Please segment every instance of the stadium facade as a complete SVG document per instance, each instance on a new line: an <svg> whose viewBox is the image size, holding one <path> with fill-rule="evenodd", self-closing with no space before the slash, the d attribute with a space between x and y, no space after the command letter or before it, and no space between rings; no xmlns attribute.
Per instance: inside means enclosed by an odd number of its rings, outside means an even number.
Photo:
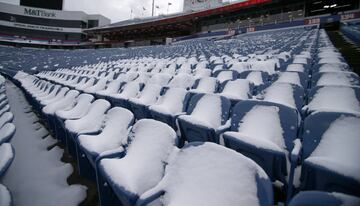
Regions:
<svg viewBox="0 0 360 206"><path fill-rule="evenodd" d="M85 29L111 24L109 19L101 15L89 15L81 11L68 11L47 9L32 7L28 7L9 4L4 3L0 3L0 36L2 40L6 39L10 40L21 40L31 42L45 42L52 43L56 42L60 43L69 42L76 43L85 40L86 37L83 31Z"/></svg>

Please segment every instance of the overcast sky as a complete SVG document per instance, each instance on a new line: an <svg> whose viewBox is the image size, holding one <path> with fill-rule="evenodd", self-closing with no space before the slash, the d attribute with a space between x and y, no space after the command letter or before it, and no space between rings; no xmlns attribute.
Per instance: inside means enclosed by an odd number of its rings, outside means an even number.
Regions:
<svg viewBox="0 0 360 206"><path fill-rule="evenodd" d="M147 16L151 16L151 10L152 0L64 0L64 10L81 11L91 14L101 14L111 19L113 23L121 20L125 20L130 18L131 8L133 9L133 17L142 17L142 15ZM183 7L183 0L155 0L155 4L159 6L159 9L156 9L156 14L166 14L168 7L168 2L171 2L172 6L169 6L169 13L181 12ZM2 2L14 4L19 5L20 0L0 0ZM143 11L143 6L147 10Z"/></svg>

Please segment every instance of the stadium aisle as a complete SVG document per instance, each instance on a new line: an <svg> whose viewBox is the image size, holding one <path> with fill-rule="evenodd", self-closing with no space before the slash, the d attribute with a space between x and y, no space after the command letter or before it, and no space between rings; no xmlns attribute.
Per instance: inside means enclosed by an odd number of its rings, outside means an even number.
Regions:
<svg viewBox="0 0 360 206"><path fill-rule="evenodd" d="M22 92L14 84L7 82L6 87L11 109L15 117L14 121L17 130L14 137L11 142L14 147L16 152L15 159L8 172L4 177L3 182L11 190L13 195L14 205L18 206L33 205L39 206L56 205L65 205L70 206L80 204L86 197L86 187L81 185L68 185L67 179L73 171L72 165L64 163L60 161L64 151L58 147L50 147L55 144L55 140L50 136L45 128L41 124L37 123L37 116L33 113Z"/></svg>

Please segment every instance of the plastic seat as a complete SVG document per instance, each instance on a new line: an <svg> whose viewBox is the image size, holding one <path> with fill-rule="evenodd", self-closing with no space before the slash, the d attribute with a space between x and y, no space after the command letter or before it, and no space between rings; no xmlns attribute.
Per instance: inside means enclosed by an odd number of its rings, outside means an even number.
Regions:
<svg viewBox="0 0 360 206"><path fill-rule="evenodd" d="M217 78L220 83L222 83L229 80L236 80L238 78L239 74L237 71L231 70L219 70L215 72L213 76Z"/></svg>
<svg viewBox="0 0 360 206"><path fill-rule="evenodd" d="M319 73L314 75L311 80L311 85L312 87L321 86L360 86L360 81L359 77L356 73L350 72L326 72L322 73Z"/></svg>
<svg viewBox="0 0 360 206"><path fill-rule="evenodd" d="M194 77L192 75L184 74L179 74L175 76L174 76L166 86L168 88L172 88L174 87L179 88L190 89L194 83L195 81Z"/></svg>
<svg viewBox="0 0 360 206"><path fill-rule="evenodd" d="M189 142L200 141L209 141L219 143L219 134L227 127L226 123L229 117L229 112L231 104L227 98L216 95L206 94L195 94L191 99L188 106L187 110L186 115L182 115L178 117L178 121L181 133L182 139Z"/></svg>
<svg viewBox="0 0 360 206"><path fill-rule="evenodd" d="M7 142L11 142L10 141L15 133L16 129L14 124L10 123L8 123L4 124L1 128L0 126L0 145Z"/></svg>
<svg viewBox="0 0 360 206"><path fill-rule="evenodd" d="M307 117L304 122L304 131L302 137L303 142L302 157L301 185L300 190L317 190L333 192L339 192L357 196L360 196L360 168L357 162L360 155L358 148L360 144L359 133L360 117L352 114L329 112L317 112Z"/></svg>
<svg viewBox="0 0 360 206"><path fill-rule="evenodd" d="M242 72L239 76L240 76L240 78L249 80L251 83L258 87L267 84L269 81L269 77L268 73L260 71L244 71L246 72Z"/></svg>
<svg viewBox="0 0 360 206"><path fill-rule="evenodd" d="M13 113L9 112L5 112L4 114L0 116L0 128L1 128L7 123L11 123L13 121L14 117Z"/></svg>
<svg viewBox="0 0 360 206"><path fill-rule="evenodd" d="M96 133L100 132L102 128L102 124L105 118L105 113L111 106L109 102L105 100L100 99L93 102L86 115L80 118L81 119L67 120L65 122L65 128L67 132L66 139L66 144L69 152L74 158L76 155L76 143L77 139L80 134L89 134Z"/></svg>
<svg viewBox="0 0 360 206"><path fill-rule="evenodd" d="M15 153L13 148L11 144L9 143L4 143L0 145L0 179L4 176L7 170L10 166L13 161L14 157L15 157Z"/></svg>
<svg viewBox="0 0 360 206"><path fill-rule="evenodd" d="M137 119L149 118L150 114L148 110L149 109L147 108L153 104L155 104L162 90L162 87L158 85L154 84L146 84L142 91L135 97L128 100L131 110L134 114Z"/></svg>
<svg viewBox="0 0 360 206"><path fill-rule="evenodd" d="M224 147L213 143L190 143L180 150L176 148L172 153L169 162L166 167L165 174L161 181L153 188L142 194L137 202L136 206L155 205L185 205L190 206L205 205L209 206L226 205L255 205L268 206L273 205L273 192L271 183L263 170L251 160L242 155Z"/></svg>
<svg viewBox="0 0 360 206"><path fill-rule="evenodd" d="M117 106L125 108L130 109L130 106L128 102L128 99L135 97L140 91L142 87L142 85L136 82L129 82L124 85L119 92L119 93L114 94L110 94L107 99L109 101L110 101L113 106Z"/></svg>
<svg viewBox="0 0 360 206"><path fill-rule="evenodd" d="M303 191L305 192L301 192L294 197L289 204L289 206L342 206L347 205L351 206L360 205L360 198L340 193L329 193L318 191Z"/></svg>
<svg viewBox="0 0 360 206"><path fill-rule="evenodd" d="M210 77L205 77L203 78L197 79L191 89L190 92L196 94L194 93L198 93L211 94L216 92L218 88L218 82L216 78Z"/></svg>
<svg viewBox="0 0 360 206"><path fill-rule="evenodd" d="M219 92L218 94L227 98L231 101L231 103L233 106L239 101L248 99L253 97L252 96L254 87L252 83L250 83L250 81L242 79L238 79L236 80L232 80L226 81L221 84L219 88Z"/></svg>
<svg viewBox="0 0 360 206"><path fill-rule="evenodd" d="M307 89L308 85L307 80L307 75L303 73L297 72L281 72L277 78L274 83L287 83L296 85L301 87L305 89Z"/></svg>
<svg viewBox="0 0 360 206"><path fill-rule="evenodd" d="M297 132L300 125L299 115L296 110L279 104L262 101L246 100L248 101L242 101L234 106L231 121L231 126L230 131L223 134L224 142L226 147L233 149L252 159L264 169L272 181L278 180L283 183L287 183L286 177L290 174L288 170L288 163L287 158L296 160L298 154L295 154L295 158L291 157L290 155L295 147L295 140L297 140Z"/></svg>
<svg viewBox="0 0 360 206"><path fill-rule="evenodd" d="M118 107L114 107L107 112L106 116L106 120L103 128L100 134L92 135L81 135L78 137L77 150L78 164L79 170L81 175L89 178L95 181L95 161L98 156L102 153L111 150L117 149L122 147L127 144L127 139L129 131L129 127L134 123L134 116L129 110L122 108Z"/></svg>
<svg viewBox="0 0 360 206"><path fill-rule="evenodd" d="M87 88L83 90L84 92L92 94L105 88L108 81L108 79L106 78L102 78L104 79L99 79L94 85Z"/></svg>
<svg viewBox="0 0 360 206"><path fill-rule="evenodd" d="M149 110L153 119L164 122L171 126L174 130L177 130L176 122L176 118L180 115L184 113L186 110L187 104L190 98L190 96L187 91L187 90L180 88L169 88L159 99L157 103L149 107Z"/></svg>
<svg viewBox="0 0 360 206"><path fill-rule="evenodd" d="M144 119L138 121L131 130L129 137L130 142L129 146L122 151L114 154L110 154L98 158L97 173L97 182L101 205L135 205L139 196L156 185L160 181L164 174L165 164L169 155L176 145L176 134L172 128L165 124L154 120Z"/></svg>

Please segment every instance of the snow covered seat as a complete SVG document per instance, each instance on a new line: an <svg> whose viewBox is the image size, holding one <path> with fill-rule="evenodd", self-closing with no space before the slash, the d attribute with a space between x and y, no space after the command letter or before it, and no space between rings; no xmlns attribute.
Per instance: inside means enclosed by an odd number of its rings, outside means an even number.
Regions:
<svg viewBox="0 0 360 206"><path fill-rule="evenodd" d="M238 79L234 80L230 80L226 81L221 84L220 83L218 94L227 98L231 101L231 105L235 105L238 101L252 98L253 90L253 85L250 81L243 79Z"/></svg>
<svg viewBox="0 0 360 206"><path fill-rule="evenodd" d="M301 184L300 189L305 190L318 190L336 192L341 192L356 196L360 196L360 166L358 163L360 152L359 148L360 144L360 140L359 136L360 132L360 116L352 114L328 112L318 112L307 117L304 122L304 131L302 137L303 141L302 154L302 159Z"/></svg>
<svg viewBox="0 0 360 206"><path fill-rule="evenodd" d="M94 85L87 88L83 90L85 93L89 93L92 94L105 88L107 84L108 80L109 79L104 78L103 79L99 79Z"/></svg>
<svg viewBox="0 0 360 206"><path fill-rule="evenodd" d="M77 157L78 155L78 167L81 175L89 178L95 180L95 161L98 156L102 153L111 150L117 149L122 147L127 144L127 139L129 131L129 127L134 123L134 116L129 110L122 108L118 107L114 107L107 112L105 121L104 126L100 134L88 135L80 135L78 138Z"/></svg>
<svg viewBox="0 0 360 206"><path fill-rule="evenodd" d="M158 85L154 84L146 84L142 90L142 91L138 93L135 97L127 99L130 106L131 110L134 114L137 120L138 119L149 118L150 116L150 112L149 114L148 108L150 105L155 104L161 93L162 89L162 87Z"/></svg>
<svg viewBox="0 0 360 206"><path fill-rule="evenodd" d="M176 63L173 63L169 64L165 69L164 67L161 71L161 73L163 73L171 75L175 75L177 70L177 66Z"/></svg>
<svg viewBox="0 0 360 206"><path fill-rule="evenodd" d="M216 78L212 77L205 77L203 78L197 79L192 87L191 91L190 89L189 91L193 94L199 93L212 94L216 92L217 91L219 82L218 82Z"/></svg>
<svg viewBox="0 0 360 206"><path fill-rule="evenodd" d="M36 102L38 103L44 100L51 99L55 97L62 87L63 86L58 85L54 85L51 90L47 90L49 91L48 93L44 93L40 95L35 95L33 96Z"/></svg>
<svg viewBox="0 0 360 206"><path fill-rule="evenodd" d="M229 80L236 80L238 78L239 74L237 71L231 70L220 70L216 71L213 75L219 82L220 83L222 83Z"/></svg>
<svg viewBox="0 0 360 206"><path fill-rule="evenodd" d="M316 87L311 90L308 94L308 104L302 108L302 112L307 115L313 112L318 112L329 111L336 112L355 113L360 114L360 90L358 87L336 86L322 86L320 87Z"/></svg>
<svg viewBox="0 0 360 206"><path fill-rule="evenodd" d="M129 82L122 86L122 87L118 93L108 95L107 99L112 105L121 107L125 108L130 109L130 106L128 102L128 99L135 97L140 92L143 87L143 84L139 84L138 82Z"/></svg>
<svg viewBox="0 0 360 206"><path fill-rule="evenodd" d="M295 72L308 73L308 71L304 66L303 64L289 64L286 69L285 71L288 72Z"/></svg>
<svg viewBox="0 0 360 206"><path fill-rule="evenodd" d="M10 206L14 205L12 203L12 196L9 190L4 185L0 184L0 205L3 206Z"/></svg>
<svg viewBox="0 0 360 206"><path fill-rule="evenodd" d="M241 79L245 79L249 80L252 84L258 87L263 86L263 85L268 83L270 78L270 75L269 77L268 73L261 71L247 71L243 72L239 75Z"/></svg>
<svg viewBox="0 0 360 206"><path fill-rule="evenodd" d="M197 78L206 77L210 77L212 72L210 69L206 69L206 68L201 69L197 68L199 69L195 69L193 72L194 77Z"/></svg>
<svg viewBox="0 0 360 206"><path fill-rule="evenodd" d="M301 111L304 104L305 92L303 88L297 85L288 83L280 83L274 82L276 83L271 84L258 94L257 99L280 104L296 109L300 112Z"/></svg>
<svg viewBox="0 0 360 206"><path fill-rule="evenodd" d="M80 78L78 82L67 86L70 87L72 89L76 89L76 88L81 86L85 84L86 84L86 83L89 79L89 78L84 76Z"/></svg>
<svg viewBox="0 0 360 206"><path fill-rule="evenodd" d="M0 179L3 177L7 170L10 166L14 159L15 155L14 149L10 143L4 143L0 145Z"/></svg>
<svg viewBox="0 0 360 206"><path fill-rule="evenodd" d="M0 128L1 128L7 123L11 123L13 121L14 117L13 113L9 112L6 112L0 116Z"/></svg>
<svg viewBox="0 0 360 206"><path fill-rule="evenodd" d="M291 164L287 161L290 159L290 154L294 148L294 143L297 137L297 132L300 125L300 119L296 110L279 104L264 101L246 100L238 103L233 109L231 120L231 126L230 131L224 133L223 136L224 142L226 147L233 149L252 159L264 169L272 181L278 180L283 183L287 183L286 176L288 176L290 171L288 169Z"/></svg>
<svg viewBox="0 0 360 206"><path fill-rule="evenodd" d="M6 142L10 142L10 141L15 133L16 129L14 124L12 123L6 123L1 127L0 128L0 145Z"/></svg>
<svg viewBox="0 0 360 206"><path fill-rule="evenodd" d="M270 74L268 75L272 75L276 73L276 70L279 65L277 65L277 61L274 60L276 59L269 59L271 60L261 61L257 61L251 62L250 66L250 70L255 71L260 71Z"/></svg>
<svg viewBox="0 0 360 206"><path fill-rule="evenodd" d="M308 83L307 78L308 78L306 74L299 72L286 72L288 71L279 73L277 77L276 78L275 83L288 83L292 84L297 85L305 89L307 89Z"/></svg>
<svg viewBox="0 0 360 206"><path fill-rule="evenodd" d="M9 112L10 112L10 105L9 104L4 102L5 103L1 104L0 109L0 115L1 117L4 113Z"/></svg>
<svg viewBox="0 0 360 206"><path fill-rule="evenodd" d="M230 67L231 65L230 69L238 72L239 73L243 73L241 72L248 71L250 68L250 63L246 62L242 62L235 61L231 62L230 63Z"/></svg>
<svg viewBox="0 0 360 206"><path fill-rule="evenodd" d="M350 72L350 70L348 64L344 63L325 63L327 64L323 64L316 66L318 67L313 68L313 73L317 73L332 72Z"/></svg>
<svg viewBox="0 0 360 206"><path fill-rule="evenodd" d="M67 87L62 87L59 91L54 97L49 99L50 98L44 99L46 100L41 100L39 103L41 107L42 108L46 106L55 102L57 102L63 99L69 90L69 88Z"/></svg>
<svg viewBox="0 0 360 206"><path fill-rule="evenodd" d="M106 86L106 87L101 90L95 92L92 94L98 98L98 99L103 98L101 99L106 99L107 96L111 94L116 94L124 83L120 80L114 80L110 82Z"/></svg>
<svg viewBox="0 0 360 206"><path fill-rule="evenodd" d="M191 88L195 81L194 77L192 75L184 74L179 74L175 76L170 80L170 82L164 87L168 88L172 88L172 87L188 89Z"/></svg>
<svg viewBox="0 0 360 206"><path fill-rule="evenodd" d="M66 120L64 123L67 135L66 136L66 144L69 152L74 158L76 154L76 143L77 137L81 134L88 134L97 133L101 131L103 122L105 118L105 114L110 107L111 106L109 102L102 99L100 99L93 102L90 107L86 115L78 119L74 119Z"/></svg>
<svg viewBox="0 0 360 206"><path fill-rule="evenodd" d="M151 74L149 73L139 73L139 76L131 82L135 82L139 84L146 84L151 77Z"/></svg>
<svg viewBox="0 0 360 206"><path fill-rule="evenodd" d="M81 91L85 91L86 89L91 87L95 85L97 80L96 78L92 77L90 78L83 84L78 85L74 88L77 90Z"/></svg>
<svg viewBox="0 0 360 206"><path fill-rule="evenodd" d="M187 108L186 115L182 115L178 117L178 121L179 127L181 134L182 139L189 142L200 141L209 141L217 143L219 142L219 134L225 129L227 129L227 124L231 103L227 98L218 95L212 94L196 94L191 98Z"/></svg>
<svg viewBox="0 0 360 206"><path fill-rule="evenodd" d="M165 170L165 174L161 181L154 187L141 195L136 205L138 206L155 205L180 205L193 206L204 205L208 206L231 205L255 205L268 206L273 205L273 191L271 183L265 172L254 162L241 154L235 152L220 145L208 142L204 143L194 142L196 143L190 143L181 149L174 149Z"/></svg>
<svg viewBox="0 0 360 206"><path fill-rule="evenodd" d="M180 88L169 88L163 95L159 97L159 99L156 104L153 105L149 107L149 110L153 119L166 123L171 126L174 130L177 130L176 122L176 118L180 115L184 113L186 110L187 104L190 98L190 96L187 91L187 90Z"/></svg>
<svg viewBox="0 0 360 206"><path fill-rule="evenodd" d="M355 73L351 72L322 72L324 73L320 73L316 74L312 77L311 84L312 87L321 86L360 86L360 80L359 76Z"/></svg>
<svg viewBox="0 0 360 206"><path fill-rule="evenodd" d="M0 93L0 103L6 100L7 100L7 98L5 94L4 93Z"/></svg>
<svg viewBox="0 0 360 206"><path fill-rule="evenodd" d="M161 74L153 74L153 75L149 80L147 83L148 84L156 84L160 86L164 86L168 84L172 77L171 75L167 74L163 74L159 73Z"/></svg>
<svg viewBox="0 0 360 206"><path fill-rule="evenodd" d="M191 64L187 63L182 63L184 64L181 64L179 68L177 70L177 74L182 74L180 73L187 74L191 74L192 72L192 68Z"/></svg>
<svg viewBox="0 0 360 206"><path fill-rule="evenodd" d="M360 205L360 198L355 196L347 195L342 193L338 193L334 192L330 193L319 191L303 191L296 195L291 201L288 205L291 206L346 206L344 205L353 206Z"/></svg>
<svg viewBox="0 0 360 206"><path fill-rule="evenodd" d="M176 145L177 136L173 129L164 123L158 121L147 119L141 119L132 128L128 138L130 142L128 146L123 151L113 154L109 151L108 154L104 154L98 159L97 170L97 182L101 205L135 205L138 197L148 190L156 186L163 176L165 168L165 164L171 152Z"/></svg>
<svg viewBox="0 0 360 206"><path fill-rule="evenodd" d="M2 101L0 101L0 110L1 110L7 106L8 104L9 103L7 98Z"/></svg>

